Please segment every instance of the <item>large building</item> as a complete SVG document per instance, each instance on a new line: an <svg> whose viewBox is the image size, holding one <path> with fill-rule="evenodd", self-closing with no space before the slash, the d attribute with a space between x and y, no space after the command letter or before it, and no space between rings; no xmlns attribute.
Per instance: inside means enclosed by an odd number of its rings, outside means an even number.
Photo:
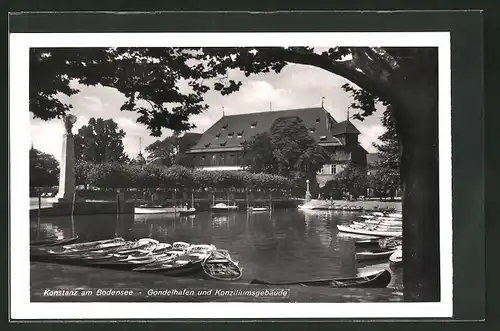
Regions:
<svg viewBox="0 0 500 331"><path fill-rule="evenodd" d="M271 111L224 116L204 132L197 144L188 152L193 158L194 165L206 170L240 170L243 147L254 135L269 131L276 119L286 117L296 116L301 118L318 143L333 154L333 162L324 166L317 176L318 182L322 187L325 182L331 179L345 167L348 162L352 162L362 166L366 167L366 150L359 144L358 137L361 132L349 121L337 122L326 109L319 107L275 111Z"/></svg>

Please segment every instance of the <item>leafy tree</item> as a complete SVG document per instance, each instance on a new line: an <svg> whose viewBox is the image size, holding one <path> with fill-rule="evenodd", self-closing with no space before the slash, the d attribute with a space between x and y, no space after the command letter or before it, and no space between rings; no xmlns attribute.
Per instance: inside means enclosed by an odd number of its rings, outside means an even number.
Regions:
<svg viewBox="0 0 500 331"><path fill-rule="evenodd" d="M354 199L356 199L365 192L368 185L366 170L351 163L350 162L344 170L337 175L335 179L337 180L340 185L341 193L347 193L353 196Z"/></svg>
<svg viewBox="0 0 500 331"><path fill-rule="evenodd" d="M39 187L49 187L53 186L58 185L59 171L59 163L54 156L40 151L32 147L29 152L30 162L30 188Z"/></svg>
<svg viewBox="0 0 500 331"><path fill-rule="evenodd" d="M439 301L439 190L437 150L438 76L437 47L411 47L335 47L323 52L316 52L310 47L278 47L236 48L130 48L32 49L30 55L30 110L37 117L48 119L59 117L69 110L70 106L62 103L56 97L58 93L69 95L79 92L69 87L69 81L74 80L87 85L101 84L115 88L124 94L127 100L121 109L139 113L138 122L145 124L153 135L160 136L162 127L180 131L194 127L189 122L189 116L201 112L207 108L202 95L212 88L226 94L238 90L242 83L224 78L230 68L240 69L247 76L264 72L279 72L289 63L314 66L343 77L360 87L359 118L371 115L376 109L374 105L379 102L391 105L397 133L402 147L401 178L404 195L403 199L405 272L404 276L405 299L409 301ZM183 78L192 90L183 94L176 83ZM424 242L421 237L422 233L433 237Z"/></svg>
<svg viewBox="0 0 500 331"><path fill-rule="evenodd" d="M183 136L176 134L168 137L163 140L158 140L146 147L146 151L149 153L148 158L148 162L166 166L179 165L189 167L194 167L194 162L192 156L185 153L187 151L197 143L199 139L198 135L188 133Z"/></svg>
<svg viewBox="0 0 500 331"><path fill-rule="evenodd" d="M243 163L253 172L263 172L283 176L295 180L294 195L303 195L306 189L305 181L309 179L311 183L311 192L314 196L317 192L318 186L316 179L316 173L329 159L328 153L321 147L316 142L303 122L298 116L278 118L272 125L269 132L256 135L246 146L244 150Z"/></svg>
<svg viewBox="0 0 500 331"><path fill-rule="evenodd" d="M128 161L128 157L124 152L123 138L125 137L125 132L121 129L119 129L118 124L111 119L106 120L91 118L87 125L82 126L75 137L75 159L94 163L113 162L123 163Z"/></svg>
<svg viewBox="0 0 500 331"><path fill-rule="evenodd" d="M374 143L373 146L377 149L379 158L377 162L373 165L374 171L371 184L372 184L374 190L379 193L379 196L384 197L388 196L394 198L397 189L399 189L401 185L400 176L400 145L390 107L389 105L384 112L382 118L382 124L387 130L378 138L381 142L380 144Z"/></svg>
<svg viewBox="0 0 500 331"><path fill-rule="evenodd" d="M324 186L320 188L320 192L323 198L328 199L332 199L339 200L343 198L343 196L342 185L340 181L336 179L334 179L326 182Z"/></svg>
<svg viewBox="0 0 500 331"><path fill-rule="evenodd" d="M273 149L268 132L264 132L254 136L246 143L244 147L243 154L241 162L242 166L246 167L250 172L257 173L275 173L275 160L273 154Z"/></svg>
<svg viewBox="0 0 500 331"><path fill-rule="evenodd" d="M309 179L311 184L310 191L314 197L317 193L319 188L316 179L316 174L324 164L328 163L330 157L326 150L319 146L303 122L299 117L294 116L279 118L272 124L269 137L273 152L273 157L275 161L276 174L290 178L295 181L296 187L294 194L304 194L306 187L305 181Z"/></svg>

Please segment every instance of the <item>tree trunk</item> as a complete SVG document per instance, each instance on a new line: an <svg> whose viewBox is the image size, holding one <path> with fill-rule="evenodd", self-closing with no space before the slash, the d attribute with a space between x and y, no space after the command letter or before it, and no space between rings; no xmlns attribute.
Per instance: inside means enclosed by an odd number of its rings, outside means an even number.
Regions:
<svg viewBox="0 0 500 331"><path fill-rule="evenodd" d="M437 97L433 98L425 93L415 93L406 105L413 104L399 112L395 112L397 128L401 139L402 154L401 161L401 175L403 191L403 249L404 271L403 277L405 301L422 301L427 302L440 300L440 262L439 239L439 206L438 127ZM429 102L423 102L426 98Z"/></svg>

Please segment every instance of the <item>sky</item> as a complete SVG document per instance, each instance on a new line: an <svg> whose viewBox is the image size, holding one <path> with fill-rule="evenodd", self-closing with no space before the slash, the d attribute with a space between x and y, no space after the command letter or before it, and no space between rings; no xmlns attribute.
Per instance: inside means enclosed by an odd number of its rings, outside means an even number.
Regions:
<svg viewBox="0 0 500 331"><path fill-rule="evenodd" d="M205 96L205 103L209 105L209 109L191 118L191 122L197 126L189 132L202 133L218 120L223 114L227 115L254 112L280 110L321 106L322 96L324 108L339 122L346 119L348 107L352 102L350 96L340 88L347 80L319 68L296 64L289 64L279 73L266 73L245 77L243 73L235 70L228 72L228 79L241 80L243 84L239 91L225 97L216 91L209 91ZM145 126L136 122L137 113L119 110L126 99L117 89L100 86L90 87L71 83L81 92L70 97L63 95L59 97L61 101L73 105L72 114L77 115L77 121L73 128L73 133L77 133L78 129L87 123L91 117L107 119L112 118L126 133L124 140L125 152L132 158L137 156L140 146L145 157L144 147L160 138L151 136ZM59 162L61 158L63 127L62 120L45 121L31 118L31 137L34 148L53 155ZM352 123L362 132L359 138L361 145L369 152L376 152L372 145L385 130L380 121L383 107L379 107L378 111L363 121L351 119ZM165 130L161 138L169 136L172 132Z"/></svg>

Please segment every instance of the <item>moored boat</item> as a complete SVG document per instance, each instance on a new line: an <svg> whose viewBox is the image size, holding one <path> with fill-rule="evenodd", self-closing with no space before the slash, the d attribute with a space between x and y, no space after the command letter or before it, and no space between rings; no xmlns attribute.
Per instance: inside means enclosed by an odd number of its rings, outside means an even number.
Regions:
<svg viewBox="0 0 500 331"><path fill-rule="evenodd" d="M165 207L160 205L156 206L152 206L142 205L134 208L134 213L137 214L180 214L181 209L182 210L186 208L182 207Z"/></svg>
<svg viewBox="0 0 500 331"><path fill-rule="evenodd" d="M225 211L235 211L239 208L235 205L228 205L224 203L218 203L213 206L212 206L211 210L215 212L220 211L218 212Z"/></svg>
<svg viewBox="0 0 500 331"><path fill-rule="evenodd" d="M402 249L398 249L389 257L390 265L393 266L398 267L396 266L401 266L403 262L402 259L403 258L402 253Z"/></svg>
<svg viewBox="0 0 500 331"><path fill-rule="evenodd" d="M373 250L361 252L356 252L355 254L356 260L361 261L371 260L375 260L388 258L396 251L394 250L375 249Z"/></svg>
<svg viewBox="0 0 500 331"><path fill-rule="evenodd" d="M181 215L191 215L196 213L196 209L194 208L185 208L179 211L180 216Z"/></svg>
<svg viewBox="0 0 500 331"><path fill-rule="evenodd" d="M342 232L350 233L354 234L371 236L388 237L398 237L402 236L402 231L384 231L367 229L363 227L356 228L344 225L337 225L338 230Z"/></svg>
<svg viewBox="0 0 500 331"><path fill-rule="evenodd" d="M79 238L78 236L73 236L75 237L60 239L47 239L35 241L31 241L30 244L31 247L40 246L58 246L72 244L76 242Z"/></svg>
<svg viewBox="0 0 500 331"><path fill-rule="evenodd" d="M237 262L233 261L229 254L229 252L221 250L212 251L202 262L202 267L204 272L207 277L218 280L232 281L240 279L242 276L242 269L239 267Z"/></svg>
<svg viewBox="0 0 500 331"><path fill-rule="evenodd" d="M172 242L172 249L175 250L187 250L191 245L190 243L184 242L182 241Z"/></svg>
<svg viewBox="0 0 500 331"><path fill-rule="evenodd" d="M251 284L274 285L285 286L290 285L321 286L337 288L355 287L360 288L384 288L388 286L391 280L391 273L387 270L382 270L368 275L349 278L325 279L284 282L268 282L255 279L250 282Z"/></svg>
<svg viewBox="0 0 500 331"><path fill-rule="evenodd" d="M367 239L359 240L355 241L355 246L358 247L378 247L379 245L379 238L369 238L371 239Z"/></svg>
<svg viewBox="0 0 500 331"><path fill-rule="evenodd" d="M263 212L271 210L268 208L270 207L249 207L249 211L254 212Z"/></svg>

